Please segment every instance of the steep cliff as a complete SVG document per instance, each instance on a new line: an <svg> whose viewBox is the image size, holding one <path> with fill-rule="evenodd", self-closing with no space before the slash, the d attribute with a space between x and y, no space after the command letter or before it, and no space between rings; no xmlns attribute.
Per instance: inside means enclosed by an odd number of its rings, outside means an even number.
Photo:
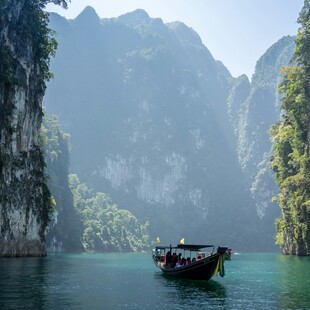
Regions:
<svg viewBox="0 0 310 310"><path fill-rule="evenodd" d="M244 75L235 80L228 99L228 110L236 141L236 148L240 164L244 175L243 179L255 202L256 211L260 227L261 235L264 239L272 241L275 233L274 220L281 213L276 203L272 203L272 197L276 195L278 191L274 180L274 176L270 167L271 150L272 144L268 131L273 123L280 119L280 97L277 91L277 85L281 81L282 77L280 73L281 67L289 64L293 56L294 42L294 37L287 36L280 39L267 50L260 58L257 62L255 71L250 84Z"/></svg>
<svg viewBox="0 0 310 310"><path fill-rule="evenodd" d="M69 21L54 13L51 17L51 27L57 31L59 44L58 55L52 65L56 77L49 85L46 98L48 111L59 115L61 123L72 136L72 169L79 174L80 178L99 191L109 193L120 206L128 209L141 219L150 219L150 233L157 236L159 227L163 235L176 236L184 235L197 240L197 236L211 236L247 249L254 246L256 250L274 250L274 220L280 213L279 207L270 200L278 192L269 165L271 153L271 143L268 131L271 125L280 118L280 97L277 93L277 84L281 79L280 68L288 64L293 54L294 38L288 36L281 39L268 49L257 62L255 73L251 81L244 75L234 79L222 63L215 60L201 41L197 33L180 22L164 24L161 19L152 19L141 9L113 19L100 19L91 7L87 7L76 19ZM170 227L175 227L171 235Z"/></svg>
<svg viewBox="0 0 310 310"><path fill-rule="evenodd" d="M273 148L273 152L272 167L275 173L277 183L279 187L279 194L277 197L282 213L281 218L277 219L276 225L277 231L277 243L281 246L283 254L310 255L310 104L310 52L309 48L310 42L310 0L305 0L298 20L300 27L296 40L296 47L294 51L294 66L287 67L283 69L284 79L279 88L284 96L282 102L282 117L281 121L275 124L271 131L274 143Z"/></svg>
<svg viewBox="0 0 310 310"><path fill-rule="evenodd" d="M75 19L69 21L55 14L50 15L51 27L57 31L59 45L56 59L51 63L55 78L50 82L45 99L48 112L59 116L60 122L72 138L71 170L96 191L108 193L120 208L129 210L143 223L150 220L150 235L157 236L160 229L162 241L180 240L180 235L200 243L210 239L216 242L226 242L235 247L253 247L252 240L257 232L254 206L242 183L242 174L233 145L233 135L229 124L226 103L232 77L223 64L215 60L194 30L179 22L164 24L162 20L150 18L146 12L140 10L112 19L100 20L93 9L88 7Z"/></svg>
<svg viewBox="0 0 310 310"><path fill-rule="evenodd" d="M53 197L53 203L54 207L49 225L48 232L46 236L46 246L47 250L52 252L63 251L82 251L83 249L81 242L82 224L81 220L78 216L76 209L74 207L73 196L68 183L69 163L70 159L69 150L69 135L60 130L58 121L55 116L44 116L42 129L44 138L44 155L46 163L46 172L48 176L47 183Z"/></svg>
<svg viewBox="0 0 310 310"><path fill-rule="evenodd" d="M39 130L41 125L42 113L41 104L45 89L45 80L49 77L48 66L50 53L55 46L49 35L47 15L42 11L42 1L22 0L0 1L0 229L0 256L46 256L44 235L48 220L48 214L50 203L50 194L45 182L44 169L44 162L39 142Z"/></svg>

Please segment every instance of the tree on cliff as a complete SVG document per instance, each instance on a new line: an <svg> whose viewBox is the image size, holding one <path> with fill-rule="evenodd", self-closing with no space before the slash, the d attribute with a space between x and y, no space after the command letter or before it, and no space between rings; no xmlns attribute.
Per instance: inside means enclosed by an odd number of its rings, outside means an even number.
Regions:
<svg viewBox="0 0 310 310"><path fill-rule="evenodd" d="M47 187L45 178L43 153L38 140L42 117L42 100L46 87L45 82L50 78L49 67L50 56L54 54L57 42L51 35L51 31L48 27L48 13L43 11L46 4L51 2L67 7L67 1L55 0L51 1L33 0L1 0L0 5L0 256L41 256L46 254L45 247L45 231L48 223L50 204L50 193Z"/></svg>
<svg viewBox="0 0 310 310"><path fill-rule="evenodd" d="M124 251L128 252L135 251L145 251L149 250L150 240L148 230L149 222L142 224L130 211L118 208L107 194L100 192L95 192L84 183L80 183L78 176L72 173L69 177L69 184L73 194L75 207L82 221L82 234L81 238L84 249L89 252L116 251Z"/></svg>
<svg viewBox="0 0 310 310"><path fill-rule="evenodd" d="M56 5L60 5L65 8L67 8L67 2L72 2L69 0L39 0L39 3L42 8L45 8L46 4L50 3L54 3Z"/></svg>
<svg viewBox="0 0 310 310"><path fill-rule="evenodd" d="M46 236L46 246L48 251L83 251L82 244L80 240L80 236L82 232L80 220L74 207L73 196L68 183L68 179L70 156L69 154L70 150L69 135L60 129L60 125L56 116L52 116L44 115L43 124L41 131L42 145L46 145L44 149L46 165L46 172L48 176L48 181L47 183L56 204L54 208L49 225L48 232Z"/></svg>
<svg viewBox="0 0 310 310"><path fill-rule="evenodd" d="M282 218L276 220L277 238L277 243L281 245L283 254L310 255L310 147L309 149L310 141L310 0L305 0L304 5L300 13L298 21L301 25L296 40L296 46L293 59L294 65L282 69L284 75L284 79L279 88L280 93L284 95L282 105L283 117L281 121L272 127L271 132L274 143L273 149L274 153L271 165L275 173L276 181L279 187L279 192L277 199L282 210Z"/></svg>

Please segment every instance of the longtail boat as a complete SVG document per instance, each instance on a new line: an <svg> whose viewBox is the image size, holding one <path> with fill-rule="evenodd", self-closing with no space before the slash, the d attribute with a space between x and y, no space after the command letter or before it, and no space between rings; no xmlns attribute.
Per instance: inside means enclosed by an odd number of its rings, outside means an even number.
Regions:
<svg viewBox="0 0 310 310"><path fill-rule="evenodd" d="M156 246L152 253L152 258L155 265L157 267L166 275L181 278L197 280L210 280L215 275L219 273L222 278L225 274L224 263L227 247L218 247L215 252L215 245L179 244L176 246ZM213 248L209 253L205 250L209 248Z"/></svg>

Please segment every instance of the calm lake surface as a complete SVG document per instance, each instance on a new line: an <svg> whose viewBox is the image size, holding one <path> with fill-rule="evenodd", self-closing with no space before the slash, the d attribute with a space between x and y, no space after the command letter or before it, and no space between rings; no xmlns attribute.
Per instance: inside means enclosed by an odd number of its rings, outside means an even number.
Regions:
<svg viewBox="0 0 310 310"><path fill-rule="evenodd" d="M47 258L34 258L0 259L0 309L108 309L243 309L310 309L310 257L291 257L278 254L236 254L232 256L232 261L225 261L226 276L222 278L218 276L207 282L200 281L180 280L165 277L153 264L151 260L151 254L49 254Z"/></svg>

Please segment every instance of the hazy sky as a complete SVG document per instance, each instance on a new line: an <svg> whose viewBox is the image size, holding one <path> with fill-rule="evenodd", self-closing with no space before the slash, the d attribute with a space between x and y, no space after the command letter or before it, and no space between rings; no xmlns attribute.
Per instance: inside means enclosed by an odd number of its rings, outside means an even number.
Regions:
<svg viewBox="0 0 310 310"><path fill-rule="evenodd" d="M296 35L299 26L297 22L299 12L303 5L303 0L71 0L68 11L51 5L46 6L48 11L55 11L69 19L74 18L88 5L92 6L101 18L116 17L139 8L143 9L152 17L160 17L164 22L181 21L196 31L215 59L222 61L234 77L246 73L250 79L254 71L256 61L271 45L285 35Z"/></svg>

